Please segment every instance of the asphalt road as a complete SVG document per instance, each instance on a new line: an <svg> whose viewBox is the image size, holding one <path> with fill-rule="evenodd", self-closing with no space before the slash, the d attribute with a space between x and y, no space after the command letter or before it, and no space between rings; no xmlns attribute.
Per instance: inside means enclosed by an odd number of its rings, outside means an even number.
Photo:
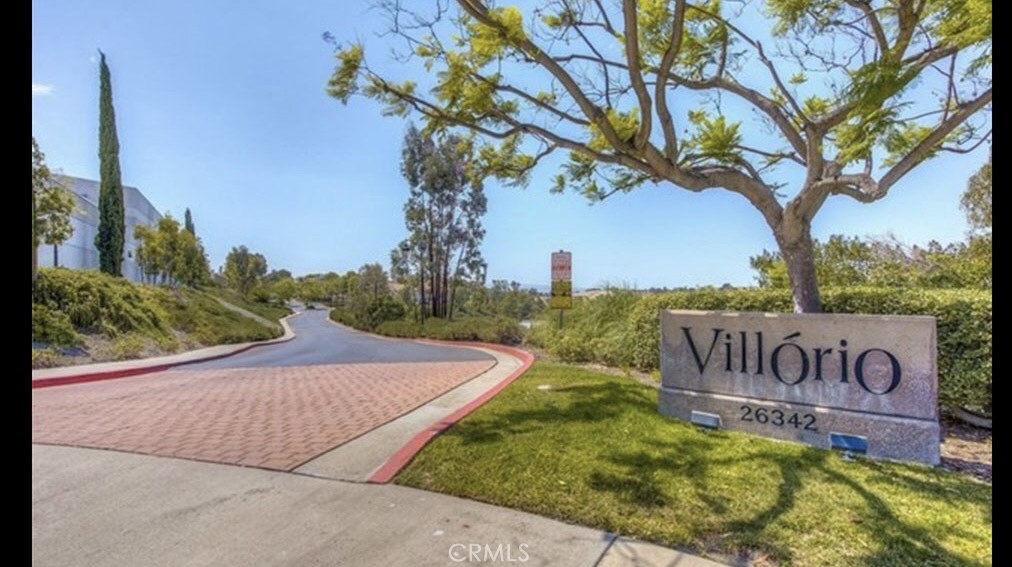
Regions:
<svg viewBox="0 0 1012 567"><path fill-rule="evenodd" d="M477 350L424 344L412 341L382 338L352 330L329 321L326 310L307 310L288 321L296 336L294 340L274 345L256 347L244 353L217 360L180 366L179 369L208 369L297 366L328 364L427 362L455 362L492 360L491 356Z"/></svg>

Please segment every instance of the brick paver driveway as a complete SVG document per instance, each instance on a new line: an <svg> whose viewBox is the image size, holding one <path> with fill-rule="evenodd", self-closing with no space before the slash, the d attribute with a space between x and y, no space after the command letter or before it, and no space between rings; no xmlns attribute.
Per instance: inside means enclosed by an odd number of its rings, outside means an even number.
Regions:
<svg viewBox="0 0 1012 567"><path fill-rule="evenodd" d="M275 356L269 362L255 348L251 357L238 356L231 359L232 368L214 368L223 364L188 367L137 377L33 390L32 442L84 446L285 470L291 470L322 453L351 440L415 408L491 368L495 360L476 351L437 347L421 349L418 343L382 340L340 329L321 320L324 314L309 312L291 320L299 339L271 348ZM340 356L317 353L313 356L326 363L285 365L285 359L306 358L307 345L327 348L328 340L336 345L352 340L362 347L346 351L331 347L328 352L348 352L351 363L335 363ZM375 349L377 362L368 362L370 349ZM405 359L398 361L398 349L403 349ZM255 360L257 367L241 367Z"/></svg>

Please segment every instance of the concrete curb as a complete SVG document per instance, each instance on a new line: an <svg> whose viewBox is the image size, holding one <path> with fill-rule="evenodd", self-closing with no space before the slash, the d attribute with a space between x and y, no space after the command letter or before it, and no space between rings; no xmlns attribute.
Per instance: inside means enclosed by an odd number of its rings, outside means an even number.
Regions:
<svg viewBox="0 0 1012 567"><path fill-rule="evenodd" d="M32 389L42 388L121 378L157 372L183 365L220 359L236 355L257 347L282 343L293 340L296 336L288 324L287 320L301 314L297 312L278 320L285 332L282 336L274 339L231 345L220 345L169 356L127 361L119 363L101 363L54 369L33 370ZM63 371L54 376L45 376L55 371ZM217 352L203 355L200 352L213 351ZM94 367L105 367L109 369L98 370Z"/></svg>
<svg viewBox="0 0 1012 567"><path fill-rule="evenodd" d="M467 348L478 347L505 353L520 360L522 364L514 372L486 391L448 416L436 422L417 434L396 452L370 476L367 482L377 484L389 483L431 440L483 405L527 371L534 362L533 354L519 349L503 345L474 342L440 341L428 339L413 339L418 342Z"/></svg>

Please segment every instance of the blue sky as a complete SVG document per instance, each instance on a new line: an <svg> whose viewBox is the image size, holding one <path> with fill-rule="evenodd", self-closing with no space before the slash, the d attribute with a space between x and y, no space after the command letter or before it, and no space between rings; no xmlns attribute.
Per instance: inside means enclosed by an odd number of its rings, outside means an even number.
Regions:
<svg viewBox="0 0 1012 567"><path fill-rule="evenodd" d="M33 0L32 43L32 130L51 167L71 175L97 179L98 81L97 48L106 52L112 75L124 183L140 188L158 209L178 217L189 206L214 268L221 265L230 247L243 244L266 255L271 268L287 268L297 274L355 269L370 260L388 264L389 251L405 236L401 211L408 190L399 173L400 145L407 121L383 117L376 102L354 98L346 107L325 95L324 87L333 67L332 47L320 39L326 30L342 41L363 40L371 61L410 79L418 67L401 71L384 57L389 43L375 35L385 23L365 2L228 2L217 0L161 2ZM563 248L573 252L574 286L591 287L607 283L651 287L753 283L748 257L776 244L762 219L742 198L723 191L689 193L668 185L650 186L591 206L579 195L547 193L557 160L543 163L526 189L505 188L489 180L484 252L490 277L539 284L549 281L549 252ZM815 236L893 234L908 243L961 241L967 228L958 203L967 179L988 158L986 145L967 155L947 154L914 170L881 202L866 206L839 196L828 201L814 222Z"/></svg>

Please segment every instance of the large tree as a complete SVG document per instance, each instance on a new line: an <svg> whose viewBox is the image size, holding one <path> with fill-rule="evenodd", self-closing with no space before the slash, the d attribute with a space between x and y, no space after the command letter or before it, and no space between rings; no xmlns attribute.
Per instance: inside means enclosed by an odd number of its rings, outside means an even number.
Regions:
<svg viewBox="0 0 1012 567"><path fill-rule="evenodd" d="M228 285L245 296L259 283L261 278L267 274L267 260L262 254L249 252L251 251L244 245L237 248L233 247L227 256L223 272Z"/></svg>
<svg viewBox="0 0 1012 567"><path fill-rule="evenodd" d="M71 237L73 231L70 216L73 210L75 201L73 195L56 180L46 163L44 155L33 136L32 141L32 281L36 281L38 270L38 247L43 243L54 246L54 265L58 265L57 246Z"/></svg>
<svg viewBox="0 0 1012 567"><path fill-rule="evenodd" d="M485 232L480 221L488 206L482 183L474 167L473 146L470 140L449 133L438 141L423 134L412 125L405 136L401 166L402 172L409 185L409 196L404 208L405 223L410 235L391 253L392 271L401 281L413 281L418 285L420 302L429 307L432 317L452 318L456 288L461 280L470 279L484 282L485 264L479 249Z"/></svg>
<svg viewBox="0 0 1012 567"><path fill-rule="evenodd" d="M193 287L203 284L211 275L205 251L200 240L185 228L181 229L178 221L167 212L154 227L140 225L134 226L134 237L138 244L136 251L136 261L150 282L166 284L182 284Z"/></svg>
<svg viewBox="0 0 1012 567"><path fill-rule="evenodd" d="M99 267L102 272L116 276L121 276L125 237L125 218L124 201L119 158L119 145L112 96L111 78L104 53L100 52L100 105L99 146L100 173L99 210L99 223L95 241L99 254Z"/></svg>
<svg viewBox="0 0 1012 567"><path fill-rule="evenodd" d="M652 182L697 192L719 187L742 196L758 211L771 230L787 264L796 312L821 310L811 238L811 222L829 196L842 195L866 204L883 198L913 168L941 151L968 151L990 136L991 74L991 4L989 0L773 0L724 6L719 0L691 3L685 0L549 0L527 15L515 7L495 7L478 0L457 0L454 12L445 0L436 2L430 14L408 8L403 1L379 0L392 25L387 36L403 40L403 59L417 59L434 78L426 85L394 80L366 62L362 44L338 45L338 62L327 91L344 103L356 92L388 104L386 113L423 115L427 134L463 126L491 143L480 152L485 172L503 179L524 183L532 167L557 149L570 152L555 181L555 189L573 188L595 201Z"/></svg>

